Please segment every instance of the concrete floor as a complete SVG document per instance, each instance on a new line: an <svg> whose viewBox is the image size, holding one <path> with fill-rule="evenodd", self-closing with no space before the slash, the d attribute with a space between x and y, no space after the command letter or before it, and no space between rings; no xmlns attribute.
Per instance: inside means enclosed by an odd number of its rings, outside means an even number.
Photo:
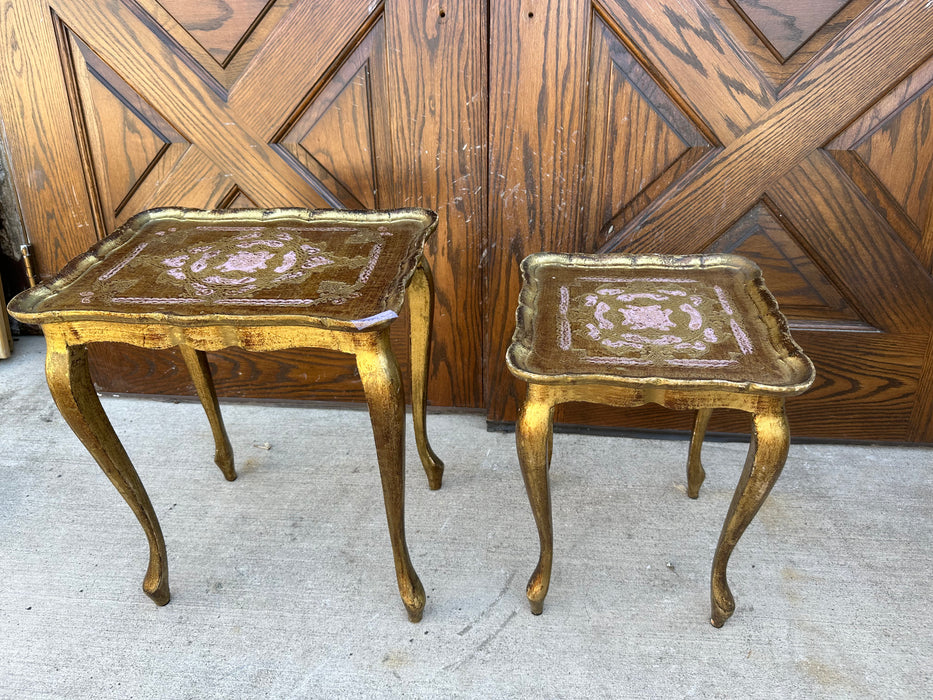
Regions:
<svg viewBox="0 0 933 700"><path fill-rule="evenodd" d="M447 464L443 489L429 492L409 433L407 523L410 554L429 595L424 620L410 624L397 593L368 416L363 410L223 405L241 476L228 484L212 462L212 438L199 404L107 397L103 403L146 485L166 534L173 601L159 609L140 590L148 549L135 518L57 413L43 381L43 339L27 336L0 369L0 698L303 698L307 697L648 698L916 698L933 696L933 449L794 444L782 477L731 559L730 580L739 609L722 630L708 625L708 579L712 553L747 449L743 443L708 443L703 454L708 478L697 502L685 497L685 442L557 434L552 472L556 551L553 581L542 617L531 616L523 591L537 557L537 534L525 496L511 434L489 433L479 415L431 412L428 427L434 448Z"/></svg>

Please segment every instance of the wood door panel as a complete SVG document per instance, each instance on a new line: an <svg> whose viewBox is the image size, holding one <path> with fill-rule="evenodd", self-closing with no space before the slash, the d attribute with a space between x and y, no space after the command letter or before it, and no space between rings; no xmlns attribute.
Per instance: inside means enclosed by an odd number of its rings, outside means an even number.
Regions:
<svg viewBox="0 0 933 700"><path fill-rule="evenodd" d="M909 425L908 440L912 442L933 443L933 332L928 339L926 350L923 356L921 374L919 379L916 397L908 425Z"/></svg>
<svg viewBox="0 0 933 700"><path fill-rule="evenodd" d="M448 0L444 2L399 2L386 17L388 99L390 112L409 115L393 122L390 137L398 166L394 173L395 192L391 205L435 208L439 216L438 233L429 244L429 255L436 283L434 323L435 340L431 356L431 382L449 406L483 407L483 349L484 263L487 247L486 203L488 196L487 173L487 0Z"/></svg>
<svg viewBox="0 0 933 700"><path fill-rule="evenodd" d="M49 242L36 250L34 264L37 274L45 276L56 272L64 262L82 253L96 240L95 222L81 168L62 168L63 163L80 163L82 156L76 139L64 80L45 81L45 66L59 66L60 57L55 25L49 21L48 7L42 3L13 3L8 1L3 4L0 37L0 54L5 57L0 75L0 115L24 226L30 236L41 230Z"/></svg>
<svg viewBox="0 0 933 700"><path fill-rule="evenodd" d="M812 392L789 403L795 434L933 442L933 14L926 0L571 0L561 3L409 0L226 0L199 5L175 0L4 0L0 108L25 226L35 247L39 274L49 275L138 210L157 206L232 207L245 206L430 207L439 212L439 231L428 252L438 286L429 398L433 403L487 408L490 421L513 420L521 391L504 366L518 291L518 262L531 251L739 252L758 262L821 377ZM226 352L214 357L221 395L361 399L351 359L308 351L257 359ZM105 390L186 393L187 377L170 360L110 349L94 358L96 375ZM563 421L687 428L689 417L647 408L624 412L579 404L561 412ZM739 414L714 418L713 430L746 429ZM408 359L400 323L394 339L403 365Z"/></svg>
<svg viewBox="0 0 933 700"><path fill-rule="evenodd" d="M837 278L840 288L846 289L850 299L857 300L863 314L876 328L894 332L933 328L933 278L902 243L883 217L861 196L858 190L825 153L816 152L791 174L769 189L769 195L783 213L799 226L805 225L807 241Z"/></svg>
<svg viewBox="0 0 933 700"><path fill-rule="evenodd" d="M491 195L488 204L491 237L487 257L485 321L485 391L490 420L514 420L515 383L504 366L505 350L514 327L514 306L520 289L516 266L525 253L537 250L571 251L580 246L579 216L583 207L578 189L582 171L586 65L586 40L590 29L589 2L576 0L558 3L494 3L490 5L489 179Z"/></svg>
<svg viewBox="0 0 933 700"><path fill-rule="evenodd" d="M416 0L373 2L369 0L226 0L208 3L146 0L24 0L5 4L3 45L22 61L0 68L4 87L0 109L14 137L11 151L20 197L27 202L23 220L39 255L39 273L45 277L138 211L156 206L389 208L419 205L440 210L440 227L429 255L435 271L438 308L429 396L432 403L482 406L481 278L477 273L485 243L486 63L485 8L482 0L453 0L443 8ZM310 351L268 359L217 361L219 393L251 396L362 397L348 360ZM186 390L167 362L134 350L95 353L95 376L105 391L182 393ZM315 363L335 368L318 389L295 378L312 376ZM254 386L234 374L249 365L262 380ZM29 173L41 174L53 190L42 192L29 182ZM400 344L400 362L407 367L407 344ZM400 321L394 334L406 332Z"/></svg>
<svg viewBox="0 0 933 700"><path fill-rule="evenodd" d="M741 253L759 262L800 343L816 363L819 379L810 393L788 404L797 435L904 441L933 434L922 422L933 412L929 342L933 328L933 205L930 100L933 15L925 2L766 0L762 2L607 0L577 7L578 15L590 17L584 153L564 152L565 158L581 157L580 180L551 193L551 201L582 212L576 232L565 216L558 234L551 233L560 214L538 220L490 199L491 222L500 242L492 262L490 299L510 298L489 309L489 358L503 356L513 326L518 260L535 250L566 250L570 240L579 251L682 254L709 251ZM500 57L492 28L491 85L505 87L536 81L538 113L532 118L518 108L491 118L491 148L539 135L543 126L559 134L579 126L560 111L567 87L552 70L536 71ZM609 426L689 427L689 420L648 408L625 412L587 404L563 408L557 420ZM491 421L513 420L520 391L499 365L490 363L489 417ZM533 191L538 154L525 151L522 178L490 159L490 178L508 192L518 184ZM713 429L736 428L735 417L714 421ZM556 39L558 29L545 27L544 45Z"/></svg>
<svg viewBox="0 0 933 700"><path fill-rule="evenodd" d="M806 251L802 237L771 202L765 198L722 235L706 252L739 254L755 260L761 269L770 289L780 298L781 309L792 325L805 325L809 323L818 323L838 329L855 329L870 331L874 329L848 301L844 292L823 272L823 268Z"/></svg>
<svg viewBox="0 0 933 700"><path fill-rule="evenodd" d="M614 25L620 39L627 44L632 54L651 69L668 91L672 99L676 100L699 121L705 122L721 143L728 143L734 135L741 134L774 102L773 89L746 53L738 48L731 36L703 3L679 3L638 0L624 1L610 0L604 3L607 21Z"/></svg>
<svg viewBox="0 0 933 700"><path fill-rule="evenodd" d="M289 400L307 398L307 386L313 384L315 399L329 401L365 401L353 359L339 353L320 351L313 352L313 363L308 364L308 353L280 351L260 354L227 350L210 354L212 370L219 376L227 377L217 390L220 397L257 398L258 388L264 387L260 398ZM175 351L151 351L115 345L111 347L93 347L92 366L95 378L100 371L110 372L114 365L119 365L123 371L113 374L106 384L106 391L121 394L139 394L139 386L147 386L147 393L194 397L194 390L180 357ZM305 371L311 366L314 370L313 375Z"/></svg>
<svg viewBox="0 0 933 700"><path fill-rule="evenodd" d="M867 439L865 424L871 425L871 435L876 435L879 440L908 441L911 429L908 417L915 402L927 341L927 334L849 333L833 333L798 329L793 332L796 340L806 348L817 369L818 378L806 398L787 402L801 405L793 409L800 425L799 434L819 436L836 423L842 424L834 428L840 438Z"/></svg>
<svg viewBox="0 0 933 700"><path fill-rule="evenodd" d="M292 4L289 0L274 2L266 0L242 0L238 2L191 2L187 0L135 0L141 10L155 21L206 70L221 84L229 88L265 41L270 31L289 10Z"/></svg>
<svg viewBox="0 0 933 700"><path fill-rule="evenodd" d="M758 2L759 12L749 11L753 4L734 0L709 0L708 5L775 87L779 87L805 66L869 6L872 0L854 0L848 3L831 0L806 5L778 1ZM803 16L803 22L798 22L795 12ZM787 55L783 53L794 46L798 47Z"/></svg>
<svg viewBox="0 0 933 700"><path fill-rule="evenodd" d="M933 24L919 2L891 3L880 3L824 52L824 60L806 67L782 92L780 100L766 110L752 125L705 165L670 189L667 197L661 198L628 225L605 250L624 248L628 251L684 252L711 244L709 221L734 221L746 211L767 187L797 166L807 155L827 142L908 73L933 43ZM875 28L881 25L890 26L892 31L878 34ZM724 90L717 78L708 90ZM744 103L735 117L746 115L749 109Z"/></svg>
<svg viewBox="0 0 933 700"><path fill-rule="evenodd" d="M288 154L293 167L305 175L329 206L350 209L370 209L387 206L383 201L391 198L389 192L391 155L389 149L389 125L386 120L385 22L380 18L360 35L337 69L312 94L305 97L271 141L282 155Z"/></svg>
<svg viewBox="0 0 933 700"><path fill-rule="evenodd" d="M227 101L233 113L239 115L243 125L269 142L293 113L296 105L315 93L341 65L373 23L385 15L385 3L375 2L316 0L291 1L290 12L275 27L230 89Z"/></svg>
<svg viewBox="0 0 933 700"><path fill-rule="evenodd" d="M908 248L927 269L933 268L933 250L928 236L910 219L896 200L878 181L876 177L865 165L856 153L849 151L827 151L874 209L880 212L886 222Z"/></svg>
<svg viewBox="0 0 933 700"><path fill-rule="evenodd" d="M583 214L585 239L580 242L585 249L594 250L611 239L614 230L623 228L630 219L652 201L652 193L661 193L713 148L713 137L702 132L627 50L614 30L599 16L595 16L591 44L589 99L586 128L587 140L586 163L594 164L592 176L588 177L589 195Z"/></svg>
<svg viewBox="0 0 933 700"><path fill-rule="evenodd" d="M255 198L272 206L286 202L308 206L323 206L327 205L297 172L281 159L270 145L247 130L221 96L202 80L202 73L173 51L174 45L165 43L161 34L150 32L150 26L128 6L121 3L102 5L95 3L61 3L59 19L108 65L117 67L116 71L147 103L157 104L161 114L196 147L208 153L216 166L227 173L236 173L237 184Z"/></svg>

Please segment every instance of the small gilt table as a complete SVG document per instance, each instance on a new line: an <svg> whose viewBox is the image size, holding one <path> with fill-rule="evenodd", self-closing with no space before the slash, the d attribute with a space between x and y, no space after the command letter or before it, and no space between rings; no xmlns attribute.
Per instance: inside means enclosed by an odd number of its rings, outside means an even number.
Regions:
<svg viewBox="0 0 933 700"><path fill-rule="evenodd" d="M301 347L329 348L354 355L367 399L374 435L399 589L411 622L421 619L426 594L410 560L404 532L404 398L398 364L389 342L389 329L408 297L411 315L412 404L417 447L432 490L441 486L443 465L430 448L425 431L426 382L433 304L433 279L421 248L436 228L437 214L420 208L377 212L316 211L303 209L206 211L186 209L156 209L140 214L70 263L59 275L13 298L8 309L19 320L40 325L47 339L46 374L51 393L61 413L135 513L147 536L150 554L142 589L160 606L170 601L165 545L159 524L145 489L102 408L89 373L86 345L97 342L121 342L148 348L179 348L209 419L215 441L215 461L229 481L236 478L231 447L224 428L205 352L231 347L262 351Z"/></svg>
<svg viewBox="0 0 933 700"><path fill-rule="evenodd" d="M506 358L512 374L528 383L517 425L517 446L523 477L540 538L540 558L526 589L532 612L540 615L550 580L553 550L550 491L548 481L553 435L552 421L555 405L573 401L599 403L624 407L653 403L670 408L697 410L687 465L688 496L696 498L705 475L699 455L711 411L715 408L738 409L752 414L752 437L747 460L723 527L713 561L711 580L711 624L720 628L736 608L725 574L729 557L781 472L789 447L789 430L784 408L785 397L803 393L814 382L814 367L790 336L786 322L755 265L742 257L728 255L686 256L573 255L541 253L526 257L521 266L523 282L517 312L517 326Z"/></svg>

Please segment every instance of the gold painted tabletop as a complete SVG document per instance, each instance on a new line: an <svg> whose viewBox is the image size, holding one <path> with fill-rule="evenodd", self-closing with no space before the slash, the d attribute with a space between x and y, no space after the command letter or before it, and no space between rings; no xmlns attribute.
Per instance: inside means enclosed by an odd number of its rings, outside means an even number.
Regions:
<svg viewBox="0 0 933 700"><path fill-rule="evenodd" d="M776 301L765 285L758 266L741 256L727 255L661 256L655 255L594 255L535 253L522 260L522 284L513 339L506 356L511 372L523 380L539 383L602 383L704 390L719 388L735 391L792 395L804 392L813 382L815 368L792 338Z"/></svg>
<svg viewBox="0 0 933 700"><path fill-rule="evenodd" d="M264 325L293 324L348 331L377 329L397 317L405 298L405 288L421 257L423 244L437 226L436 213L421 209L358 212L291 208L205 211L196 209L166 208L143 212L68 264L58 275L14 297L9 304L10 313L23 322L39 324L80 321L147 322L177 325Z"/></svg>

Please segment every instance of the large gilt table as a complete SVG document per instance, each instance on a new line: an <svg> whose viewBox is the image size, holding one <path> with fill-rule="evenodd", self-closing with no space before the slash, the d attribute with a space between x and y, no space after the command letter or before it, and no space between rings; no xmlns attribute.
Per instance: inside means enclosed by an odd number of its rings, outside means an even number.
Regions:
<svg viewBox="0 0 933 700"><path fill-rule="evenodd" d="M134 512L147 536L150 554L142 589L160 606L170 600L165 544L159 523L145 489L102 408L88 369L87 344L116 341L146 348L179 348L209 419L215 440L215 460L228 481L236 478L231 447L224 428L205 352L237 347L256 352L305 347L328 348L354 355L364 389L373 429L399 589L410 620L421 620L426 593L410 561L404 530L404 397L398 364L389 341L389 329L408 297L411 321L412 404L417 447L432 490L441 486L443 465L430 448L425 431L426 384L433 303L433 279L421 248L437 226L436 213L421 209L363 212L294 209L209 211L171 208L143 212L73 261L59 275L13 298L9 312L21 321L40 325L47 339L46 374L51 393L61 413Z"/></svg>
<svg viewBox="0 0 933 700"><path fill-rule="evenodd" d="M689 497L697 498L705 474L699 457L710 414L714 408L738 409L752 415L752 436L748 457L719 538L711 574L711 623L719 628L736 608L726 577L726 567L734 547L764 501L783 468L790 443L784 398L804 392L814 382L814 366L792 339L786 323L757 266L742 257L729 255L685 256L574 255L541 253L528 256L522 263L523 282L519 299L516 330L506 358L512 374L528 383L517 426L517 446L521 468L540 538L540 558L526 588L532 612L540 615L550 582L553 554L553 534L548 473L551 459L554 409L560 403L578 401L626 407L650 403L697 412L688 458L687 487Z"/></svg>

